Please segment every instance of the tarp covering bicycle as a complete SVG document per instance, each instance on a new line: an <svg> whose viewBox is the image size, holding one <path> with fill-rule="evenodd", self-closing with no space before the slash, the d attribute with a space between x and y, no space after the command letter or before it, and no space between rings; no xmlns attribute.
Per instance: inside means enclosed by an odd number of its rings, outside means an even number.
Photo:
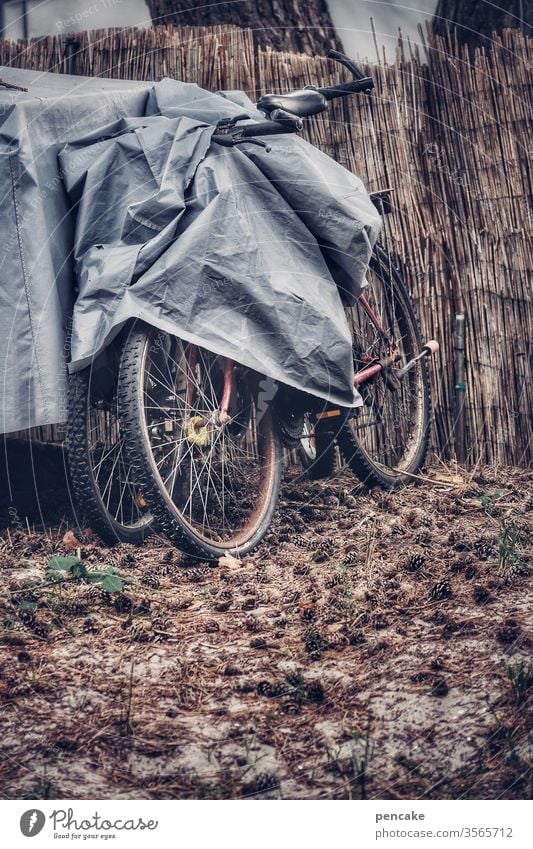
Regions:
<svg viewBox="0 0 533 849"><path fill-rule="evenodd" d="M81 369L106 347L127 321L133 317L239 362L288 385L346 407L362 403L354 385L352 346L343 304L357 299L380 224L379 216L360 180L305 141L288 134L269 139L270 152L250 143L231 149L212 143L218 121L245 114L253 121L264 117L244 94L236 92L215 95L189 84L166 80L154 85L28 74L5 69L3 79L29 88L28 94L0 94L6 107L0 128L2 223L6 248L0 273L4 303L0 340L3 374L2 432L66 420L62 390L68 350L71 370Z"/></svg>

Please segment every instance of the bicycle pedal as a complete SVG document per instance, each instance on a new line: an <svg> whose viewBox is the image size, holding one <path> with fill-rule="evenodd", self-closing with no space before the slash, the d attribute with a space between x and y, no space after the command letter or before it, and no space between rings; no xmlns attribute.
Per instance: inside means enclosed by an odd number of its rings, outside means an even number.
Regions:
<svg viewBox="0 0 533 849"><path fill-rule="evenodd" d="M431 356L439 351L439 343L435 340L430 340L423 345L422 350L417 356L412 359L401 369L397 373L397 377L401 378L407 373L422 359L428 356Z"/></svg>

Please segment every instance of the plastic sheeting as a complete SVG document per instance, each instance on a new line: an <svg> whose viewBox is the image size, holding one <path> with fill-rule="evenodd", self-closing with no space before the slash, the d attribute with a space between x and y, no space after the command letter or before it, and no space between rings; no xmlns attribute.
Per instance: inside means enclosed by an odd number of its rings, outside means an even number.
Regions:
<svg viewBox="0 0 533 849"><path fill-rule="evenodd" d="M351 342L342 304L354 300L364 284L364 273L381 221L360 179L299 138L288 135L267 138L271 152L248 143L236 148L219 147L210 140L219 119L246 112L252 120L264 118L242 92L212 94L192 85L169 80L154 84L71 78L1 69L2 79L30 88L28 94L0 93L8 104L0 128L0 169L2 231L9 234L0 270L1 294L0 355L4 361L2 431L65 420L65 370L69 353L71 371L82 368L109 343L128 320L137 318L251 367L272 378L347 407L361 402L354 389Z"/></svg>

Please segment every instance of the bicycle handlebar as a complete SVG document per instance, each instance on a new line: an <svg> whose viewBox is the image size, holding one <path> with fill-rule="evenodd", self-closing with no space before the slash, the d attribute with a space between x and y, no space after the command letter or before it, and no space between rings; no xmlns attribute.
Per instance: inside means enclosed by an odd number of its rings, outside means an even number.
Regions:
<svg viewBox="0 0 533 849"><path fill-rule="evenodd" d="M237 121L249 116L246 115L238 116L228 121L221 122L218 129L225 129L224 133L217 133L212 136L212 140L224 146L233 146L258 136L268 136L299 132L302 128L303 124L301 119L282 109L278 108L272 111L269 120L236 126ZM351 71L355 78L353 81L327 87L315 88L328 101L360 92L368 92L374 88L374 82L371 77L365 76L364 72L346 55L334 50L330 50L326 57L339 62Z"/></svg>

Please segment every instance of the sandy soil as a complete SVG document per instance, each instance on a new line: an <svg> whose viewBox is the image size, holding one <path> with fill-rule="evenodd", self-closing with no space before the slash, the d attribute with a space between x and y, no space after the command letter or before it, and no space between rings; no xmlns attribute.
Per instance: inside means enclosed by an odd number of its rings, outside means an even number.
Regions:
<svg viewBox="0 0 533 849"><path fill-rule="evenodd" d="M88 530L80 539L82 559L89 570L112 565L132 580L122 593L110 593L77 580L53 586L45 582L50 556L69 553L66 521L44 532L26 527L17 514L0 535L0 700L0 792L3 798L526 798L533 790L533 620L531 596L533 504L531 471L482 469L456 476L443 467L399 493L363 492L347 472L328 482L312 483L288 473L277 522L260 550L246 560L215 566L194 562L158 537L138 550L130 546L103 548Z"/></svg>

